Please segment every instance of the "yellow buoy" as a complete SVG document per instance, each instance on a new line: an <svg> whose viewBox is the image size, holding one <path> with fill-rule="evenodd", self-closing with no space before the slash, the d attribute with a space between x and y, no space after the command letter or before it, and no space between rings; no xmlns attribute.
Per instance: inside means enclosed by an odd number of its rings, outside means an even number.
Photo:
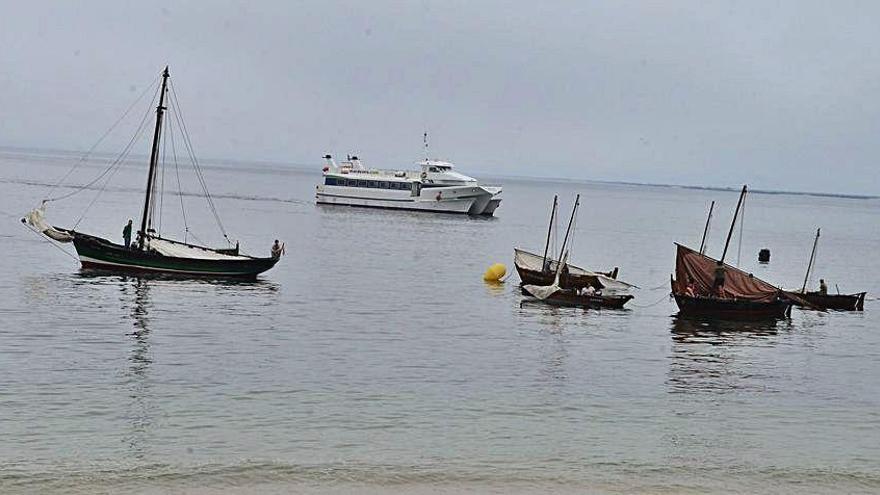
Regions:
<svg viewBox="0 0 880 495"><path fill-rule="evenodd" d="M495 263L488 268L485 272L483 276L483 280L487 282L500 282L502 278L506 275L507 270L505 265L501 263Z"/></svg>

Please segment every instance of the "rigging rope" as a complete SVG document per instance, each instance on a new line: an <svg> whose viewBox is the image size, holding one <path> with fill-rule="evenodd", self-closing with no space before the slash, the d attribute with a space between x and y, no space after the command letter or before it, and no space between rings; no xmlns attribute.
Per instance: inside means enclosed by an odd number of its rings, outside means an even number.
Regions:
<svg viewBox="0 0 880 495"><path fill-rule="evenodd" d="M64 182L81 164L86 162L88 158L100 144L124 119L128 114L143 98L147 94L148 90L156 86L153 101L158 93L159 89L157 82L158 78L145 88L144 92L133 102L123 114L86 153L79 161L75 163L61 179L47 190L46 195L50 193ZM79 187L75 187L73 191L60 196L47 198L46 201L56 201L68 198L90 187L96 183L113 168L115 164L115 160L92 181ZM147 113L149 115L149 108Z"/></svg>
<svg viewBox="0 0 880 495"><path fill-rule="evenodd" d="M99 179L108 172L113 171L107 178L102 186L98 191L95 196L72 227L74 230L81 222L85 216L106 188L113 176L121 169L121 165L129 153L135 143L141 136L145 128L145 124L150 113L152 105L149 106L142 119L137 130L121 153L101 175L89 184L82 187L84 188L94 184Z"/></svg>
<svg viewBox="0 0 880 495"><path fill-rule="evenodd" d="M184 201L183 193L180 180L179 169L173 130L169 132L172 148L172 156L174 161L176 177L177 179L178 195L180 202L182 217L184 224L184 242L187 242L189 232ZM170 123L172 119L168 119Z"/></svg>
<svg viewBox="0 0 880 495"><path fill-rule="evenodd" d="M745 197L742 204L742 207L740 221L740 230L738 242L737 263L738 269L741 265L741 256L743 237L744 224L745 220L746 204Z"/></svg>
<svg viewBox="0 0 880 495"><path fill-rule="evenodd" d="M162 141L161 173L158 196L159 200L159 208L158 231L161 236L162 228L163 211L164 203L164 180L167 149L167 138ZM168 121L171 119L167 119L163 120L163 134L167 136L167 133L170 132Z"/></svg>
<svg viewBox="0 0 880 495"><path fill-rule="evenodd" d="M47 242L54 247L59 250L66 255L72 258L77 264L81 263L79 259L64 249L49 238L26 223L22 222L22 225L28 230L35 234L39 238Z"/></svg>
<svg viewBox="0 0 880 495"><path fill-rule="evenodd" d="M816 243L815 254L812 255L812 264L809 268L808 277L808 288L812 285L814 278L815 269L817 264L818 256L818 243Z"/></svg>
<svg viewBox="0 0 880 495"><path fill-rule="evenodd" d="M231 246L232 242L229 238L220 218L213 200L208 189L199 164L194 152L191 140L184 122L179 103L173 83L170 83L171 92L173 105L175 109L174 113L175 117L178 121L178 125L182 133L186 149L190 156L197 176L206 198L210 209L221 232L226 240Z"/></svg>

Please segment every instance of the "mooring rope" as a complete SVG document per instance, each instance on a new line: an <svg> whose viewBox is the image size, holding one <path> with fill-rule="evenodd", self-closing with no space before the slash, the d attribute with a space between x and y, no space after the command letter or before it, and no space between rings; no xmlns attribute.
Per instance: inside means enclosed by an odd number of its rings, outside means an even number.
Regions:
<svg viewBox="0 0 880 495"><path fill-rule="evenodd" d="M647 305L642 305L634 304L630 305L637 308L643 308L641 309L653 307L659 304L669 297L672 297L668 294L665 294L659 299L655 302L651 304Z"/></svg>

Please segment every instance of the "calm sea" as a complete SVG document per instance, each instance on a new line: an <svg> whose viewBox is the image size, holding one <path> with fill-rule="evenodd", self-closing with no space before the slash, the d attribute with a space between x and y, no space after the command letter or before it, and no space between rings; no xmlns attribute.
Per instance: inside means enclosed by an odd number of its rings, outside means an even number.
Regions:
<svg viewBox="0 0 880 495"><path fill-rule="evenodd" d="M676 320L667 292L676 241L698 246L709 201L718 201L708 252L719 255L737 194L676 188L504 180L504 202L492 219L314 206L312 193L321 173L257 164L209 166L204 170L226 229L250 253L266 255L275 237L286 242L287 257L253 284L82 275L73 259L19 224L19 217L46 196L72 189L47 190L75 161L64 155L5 152L0 160L0 209L3 221L0 269L0 493L485 493L880 493L880 304L871 298L864 312L823 314L795 309L791 319L773 324L700 324ZM880 200L753 193L747 203L742 243L736 235L728 258L769 281L792 288L801 286L815 228L823 227L816 273L834 289L880 294ZM571 260L598 270L620 266L620 277L641 287L626 311L587 311L522 304L515 273L502 286L486 285L480 275L494 261L511 265L514 246L542 251L552 195L559 193L564 217L578 192L583 196ZM133 163L116 175L79 224L80 230L119 240L124 222L139 215L145 174L143 164ZM209 210L197 195L183 196L190 241L219 241ZM182 239L184 226L173 168L164 173L163 232ZM94 189L49 205L49 221L71 227L94 199ZM101 170L85 165L69 181L82 184ZM757 251L771 248L771 264L757 266ZM192 177L181 171L185 192L197 193Z"/></svg>

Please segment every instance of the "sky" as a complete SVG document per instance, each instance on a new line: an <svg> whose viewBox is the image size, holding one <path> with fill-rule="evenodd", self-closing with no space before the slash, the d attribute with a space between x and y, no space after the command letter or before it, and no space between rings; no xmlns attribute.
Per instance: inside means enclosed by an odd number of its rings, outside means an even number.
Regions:
<svg viewBox="0 0 880 495"><path fill-rule="evenodd" d="M194 147L200 157L320 167L323 154L358 154L368 166L399 168L423 157L422 134L428 131L431 157L449 159L464 173L731 187L746 183L757 189L880 195L880 35L878 2L682 1L381 1L110 1L0 1L0 146L82 150L90 148L168 63ZM100 151L119 152L137 122L101 144ZM150 153L146 142L134 152Z"/></svg>

